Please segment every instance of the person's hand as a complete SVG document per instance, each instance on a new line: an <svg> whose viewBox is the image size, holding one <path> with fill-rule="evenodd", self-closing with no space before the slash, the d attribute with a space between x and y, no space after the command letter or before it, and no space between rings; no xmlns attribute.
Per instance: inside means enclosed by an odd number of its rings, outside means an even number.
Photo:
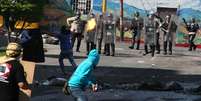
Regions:
<svg viewBox="0 0 201 101"><path fill-rule="evenodd" d="M29 97L31 97L31 94L33 92L29 89L20 89L21 91Z"/></svg>
<svg viewBox="0 0 201 101"><path fill-rule="evenodd" d="M95 92L98 90L98 84L92 84L92 91Z"/></svg>

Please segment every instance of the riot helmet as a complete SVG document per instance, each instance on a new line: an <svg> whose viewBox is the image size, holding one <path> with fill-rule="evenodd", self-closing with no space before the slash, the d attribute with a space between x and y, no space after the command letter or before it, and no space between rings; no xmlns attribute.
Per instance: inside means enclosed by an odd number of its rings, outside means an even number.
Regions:
<svg viewBox="0 0 201 101"><path fill-rule="evenodd" d="M95 16L92 12L90 15L90 18L94 18Z"/></svg>
<svg viewBox="0 0 201 101"><path fill-rule="evenodd" d="M166 15L165 20L165 21L169 22L170 20L171 15L170 17L170 15Z"/></svg>
<svg viewBox="0 0 201 101"><path fill-rule="evenodd" d="M192 18L191 19L192 23L195 23L196 21L194 17Z"/></svg>
<svg viewBox="0 0 201 101"><path fill-rule="evenodd" d="M136 17L139 17L140 15L141 14L137 11L135 14Z"/></svg>

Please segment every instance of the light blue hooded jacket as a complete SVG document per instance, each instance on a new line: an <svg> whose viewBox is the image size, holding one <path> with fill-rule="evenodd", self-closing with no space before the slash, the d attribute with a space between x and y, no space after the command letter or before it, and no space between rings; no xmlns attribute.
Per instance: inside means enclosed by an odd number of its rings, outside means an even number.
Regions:
<svg viewBox="0 0 201 101"><path fill-rule="evenodd" d="M90 86L93 82L92 79L93 81L93 77L91 75L94 68L98 63L100 58L100 55L99 55L97 50L96 49L92 49L94 50L91 50L89 54L87 59L82 62L77 68L73 74L70 78L68 82L68 86L71 88L80 88L84 89L86 86Z"/></svg>

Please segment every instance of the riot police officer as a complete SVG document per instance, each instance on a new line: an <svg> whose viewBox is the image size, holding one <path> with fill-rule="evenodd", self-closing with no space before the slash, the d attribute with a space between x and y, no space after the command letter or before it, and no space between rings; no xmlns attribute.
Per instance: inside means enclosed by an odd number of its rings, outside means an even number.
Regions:
<svg viewBox="0 0 201 101"><path fill-rule="evenodd" d="M101 53L102 44L103 38L103 15L99 15L99 17L97 18L97 22L96 31L97 35L98 47L98 51L100 55Z"/></svg>
<svg viewBox="0 0 201 101"><path fill-rule="evenodd" d="M173 32L172 34L170 27L171 29L171 16L169 15L168 14L165 18L165 20L162 24L161 26L161 30L164 32L163 37L163 43L164 51L164 55L167 55L167 47L169 44L169 55L172 55L172 46L173 36Z"/></svg>
<svg viewBox="0 0 201 101"><path fill-rule="evenodd" d="M188 39L190 46L189 47L189 51L195 50L193 51L195 51L197 46L194 44L194 40L197 32L199 28L199 25L196 23L195 18L192 18L190 23L186 23L185 19L183 17L184 23L185 21L187 32L188 30L188 35L189 39Z"/></svg>
<svg viewBox="0 0 201 101"><path fill-rule="evenodd" d="M143 20L140 16L139 12L136 12L136 13L133 19L132 20L132 27L133 33L132 38L132 42L131 46L128 47L131 49L133 49L135 44L135 41L137 41L137 45L136 49L139 50L140 46L141 32L141 31L143 27Z"/></svg>
<svg viewBox="0 0 201 101"><path fill-rule="evenodd" d="M157 12L153 14L155 22L156 22L156 54L160 54L160 25L162 22L162 18L160 17L158 12Z"/></svg>
<svg viewBox="0 0 201 101"><path fill-rule="evenodd" d="M86 26L87 28L85 29L86 31L84 35L84 37L86 42L87 56L90 51L91 50L96 48L96 41L97 37L96 32L96 25L95 16L92 12L89 16L89 19ZM93 28L88 28L90 27L92 27L93 25Z"/></svg>
<svg viewBox="0 0 201 101"><path fill-rule="evenodd" d="M114 56L115 54L115 38L116 34L115 36L116 32L116 26L115 22L113 18L113 15L110 13L104 21L104 36L105 50L105 55L107 56L112 55L110 56ZM110 51L110 47L111 45L111 49L112 51L110 55Z"/></svg>
<svg viewBox="0 0 201 101"><path fill-rule="evenodd" d="M84 30L84 23L85 22L81 21L80 17L81 15L79 11L78 13L77 11L76 16L72 17L67 19L67 22L68 26L72 27L70 29L72 33L72 46L74 47L75 40L77 39L77 44L76 51L79 52L80 52L79 48L80 48L82 38L82 34Z"/></svg>
<svg viewBox="0 0 201 101"><path fill-rule="evenodd" d="M149 45L151 49L151 53L151 54L153 58L155 50L156 46L155 48L156 44L156 35L157 25L155 20L154 19L153 13L152 15L151 13L148 17L147 21L145 21L145 25L144 26L145 30L144 28L145 32L145 41L144 39L145 43L144 47L145 49L145 53L142 55L148 55L146 54L150 53L148 50L148 45Z"/></svg>

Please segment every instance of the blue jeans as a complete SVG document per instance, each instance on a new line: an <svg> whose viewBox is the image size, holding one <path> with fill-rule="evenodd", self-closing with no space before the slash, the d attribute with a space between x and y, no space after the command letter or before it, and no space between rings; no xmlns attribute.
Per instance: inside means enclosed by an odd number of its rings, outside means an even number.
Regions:
<svg viewBox="0 0 201 101"><path fill-rule="evenodd" d="M70 93L72 96L73 98L74 96L74 101L88 101L88 99L86 95L85 95L83 90L80 88L69 88L70 92Z"/></svg>
<svg viewBox="0 0 201 101"><path fill-rule="evenodd" d="M61 51L59 57L59 61L60 67L62 70L63 73L64 71L64 65L63 60L66 58L68 58L69 62L71 63L73 68L75 69L77 66L74 60L73 54L72 50L69 50L65 51Z"/></svg>

